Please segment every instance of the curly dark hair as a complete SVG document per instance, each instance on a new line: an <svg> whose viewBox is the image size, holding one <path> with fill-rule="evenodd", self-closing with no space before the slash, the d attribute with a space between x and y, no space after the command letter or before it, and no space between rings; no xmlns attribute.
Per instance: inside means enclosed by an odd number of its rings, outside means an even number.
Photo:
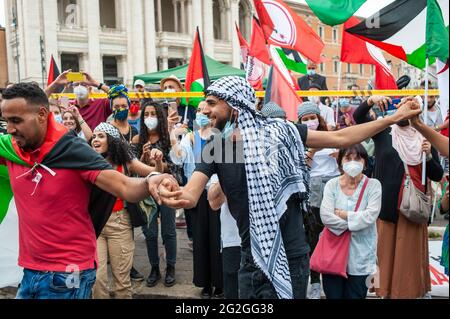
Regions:
<svg viewBox="0 0 450 319"><path fill-rule="evenodd" d="M148 129L145 124L145 109L150 106L154 107L156 111L158 122L158 129L157 127L159 137L162 147L162 151L165 157L169 154L171 146L170 141L170 136L168 131L167 112L163 105L160 104L151 100L144 100L141 108L140 129L139 142L137 151L138 155L137 157L140 158L143 152L143 146L149 142L149 136Z"/></svg>
<svg viewBox="0 0 450 319"><path fill-rule="evenodd" d="M133 160L130 148L128 144L122 140L114 138L107 134L107 138L108 150L106 154L102 154L104 158L108 158L113 165L124 166Z"/></svg>
<svg viewBox="0 0 450 319"><path fill-rule="evenodd" d="M49 101L47 96L43 90L37 85L32 82L29 83L21 83L15 84L8 88L3 91L2 96L3 100L11 100L17 98L21 98L25 99L28 104L35 107L38 111L40 106L44 106L49 111Z"/></svg>

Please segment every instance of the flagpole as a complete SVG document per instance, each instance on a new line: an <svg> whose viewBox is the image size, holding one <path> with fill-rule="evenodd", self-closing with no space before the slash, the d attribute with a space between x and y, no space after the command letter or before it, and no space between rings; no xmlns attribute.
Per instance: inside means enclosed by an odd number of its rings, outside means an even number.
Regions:
<svg viewBox="0 0 450 319"><path fill-rule="evenodd" d="M427 55L426 59L426 63L425 84L425 95L423 105L424 103L424 117L425 125L427 125L428 119L428 106L429 86L429 59ZM426 180L427 182L426 175L426 170L427 156L425 152L423 152L423 157L422 178L422 185L426 185Z"/></svg>
<svg viewBox="0 0 450 319"><path fill-rule="evenodd" d="M337 88L339 92L341 90L342 74L342 63L343 62L339 61L338 72L338 86ZM336 127L338 126L339 116L339 98L341 97L338 97L338 100L336 104Z"/></svg>

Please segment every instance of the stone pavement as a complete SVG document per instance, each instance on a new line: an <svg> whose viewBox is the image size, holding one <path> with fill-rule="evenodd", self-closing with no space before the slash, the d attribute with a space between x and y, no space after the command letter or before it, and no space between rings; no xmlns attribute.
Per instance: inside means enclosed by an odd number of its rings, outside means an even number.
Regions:
<svg viewBox="0 0 450 319"><path fill-rule="evenodd" d="M167 289L163 284L166 264L165 261L165 252L161 238L159 242L160 262L160 269L163 278L157 286L149 289L144 282L140 283L133 283L134 298L141 299L200 299L201 288L197 288L192 284L193 278L193 256L192 252L188 246L188 237L185 229L177 229L177 241L178 245L177 250L176 281L176 286ZM150 272L150 266L147 254L145 239L140 229L136 229L135 239L136 241L136 247L134 261L134 267L147 278Z"/></svg>
<svg viewBox="0 0 450 319"><path fill-rule="evenodd" d="M187 234L185 229L177 229L177 243L178 241L177 254L176 277L177 282L175 286L167 289L163 284L163 278L160 282L156 287L148 288L144 282L137 283L133 283L133 291L135 299L199 299L201 289L195 287L192 283L193 275L192 271L193 267L193 257L192 252L188 246L188 241ZM136 247L134 261L134 265L137 270L147 278L150 272L150 265L148 259L144 235L142 233L140 229L136 229L135 233ZM444 220L442 216L438 216L430 229L432 231L442 234L448 221ZM0 299L14 299L17 289L11 288L0 289ZM162 276L164 277L165 273L165 256L164 249L162 245L162 241L160 238L159 243L159 250L161 259L160 264Z"/></svg>

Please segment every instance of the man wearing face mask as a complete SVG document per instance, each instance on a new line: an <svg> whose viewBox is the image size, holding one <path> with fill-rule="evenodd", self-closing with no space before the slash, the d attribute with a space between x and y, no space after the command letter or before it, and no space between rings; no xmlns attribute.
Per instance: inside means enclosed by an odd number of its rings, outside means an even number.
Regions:
<svg viewBox="0 0 450 319"><path fill-rule="evenodd" d="M93 86L94 87L107 93L110 91L110 87L93 79L91 75L85 72L82 72L84 76L84 81L79 83L73 83L74 89L74 93L76 97L74 104L79 110L80 114L92 130L96 128L100 123L105 122L112 113L109 98L101 99L90 99L89 96ZM49 85L45 91L48 97L55 92L61 86L65 86L69 84L67 77L67 74L72 70L67 70L60 75L51 85Z"/></svg>
<svg viewBox="0 0 450 319"><path fill-rule="evenodd" d="M427 119L425 120L423 115L421 116L421 120L428 126L432 128L437 131L441 130L444 123L444 121L440 107L436 97L434 96L428 96L428 99L427 104L428 110ZM429 90L435 89L430 80L429 82ZM421 89L425 89L425 82L424 80L421 84ZM424 97L421 98L424 100Z"/></svg>
<svg viewBox="0 0 450 319"><path fill-rule="evenodd" d="M179 115L184 122L186 116L187 123L189 130L193 130L195 118L196 118L196 108L182 104L182 99L176 99L178 106L178 111ZM175 76L173 75L167 78L166 78L161 81L161 91L168 93L179 93L183 92L183 86L180 80ZM187 107L187 112L186 110Z"/></svg>
<svg viewBox="0 0 450 319"><path fill-rule="evenodd" d="M314 84L320 89L318 90L326 91L328 90L326 77L320 76L322 75L317 74L317 67L316 63L312 62L309 62L307 68L307 75L305 76L300 78L298 83L301 90L308 91L313 85Z"/></svg>
<svg viewBox="0 0 450 319"><path fill-rule="evenodd" d="M309 192L309 171L304 157L305 153L304 145L317 149L326 148L341 148L358 143L400 120L414 116L422 112L410 103L404 104L394 116L362 126L356 126L342 131L326 132L308 130L308 126L266 118L255 110L256 102L255 92L245 79L238 77L226 77L217 81L206 90L206 105L204 112L211 121L212 126L220 132L205 148L205 155L183 191L173 192L162 185L159 190L164 203L177 208L192 208L196 206L204 188L213 174L217 174L223 191L227 198L231 214L236 219L242 241L242 262L239 274L240 298L247 299L306 298L309 273L309 248L304 230L302 211L306 209ZM236 138L229 138L237 127Z"/></svg>

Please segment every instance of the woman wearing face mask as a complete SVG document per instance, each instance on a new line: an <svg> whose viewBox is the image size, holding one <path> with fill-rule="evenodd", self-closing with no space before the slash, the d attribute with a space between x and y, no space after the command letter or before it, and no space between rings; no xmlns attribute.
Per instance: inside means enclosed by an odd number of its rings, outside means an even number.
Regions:
<svg viewBox="0 0 450 319"><path fill-rule="evenodd" d="M113 121L110 123L119 130L122 139L130 145L131 145L133 138L139 134L135 128L129 124L128 120L130 109L131 102L128 95L128 89L123 85L112 86L108 93L108 97L110 101L112 112L113 110Z"/></svg>
<svg viewBox="0 0 450 319"><path fill-rule="evenodd" d="M307 217L305 215L305 223L307 226L308 237L311 248L311 256L318 242L320 233L323 231L323 225L320 218L320 208L323 196L323 191L327 182L332 179L340 175L340 173L336 158L338 150L334 149L325 149L319 150L313 149L309 149L307 153L307 163L311 168L310 177L311 175L310 186L310 210ZM307 102L300 105L298 111L298 115L300 124L306 124L310 130L321 131L328 131L328 127L320 114L320 109L315 103ZM308 299L321 299L321 287L320 274L311 270L311 288Z"/></svg>
<svg viewBox="0 0 450 319"><path fill-rule="evenodd" d="M211 208L208 201L207 186L199 200L198 204L194 209L184 211L186 215L192 217L192 237L193 243L194 271L193 282L196 287L204 288L201 293L201 298L206 299L223 297L223 277L221 251L220 213ZM208 118L203 112L206 102L201 102L198 108L194 126L197 130L184 136L179 144L174 130L172 131L171 140L173 146L170 154L173 162L178 165L184 165L185 178L189 180L195 169L195 163L201 163L202 150L211 136L211 124Z"/></svg>
<svg viewBox="0 0 450 319"><path fill-rule="evenodd" d="M366 178L363 174L364 168L367 164L368 156L362 145L356 145L347 149L339 150L338 163L343 175L328 182L325 188L323 202L321 208L321 217L324 224L332 233L339 236L347 231L351 231L350 249L347 266L347 278L335 275L323 275L323 282L326 299L366 299L368 290L367 282L370 275L375 274L377 263L377 232L376 223L381 207L381 185L378 180Z"/></svg>
<svg viewBox="0 0 450 319"><path fill-rule="evenodd" d="M98 266L97 271L97 279L93 291L93 295L94 299L109 299L107 265L109 260L113 276L115 299L132 299L132 289L130 277L130 272L132 265L135 246L131 221L123 200L118 198L111 215L107 223L97 241ZM106 123L102 123L95 129L91 144L93 148L97 153L102 154L109 163L118 171L125 174L135 174L141 176L146 176L157 169L145 165L136 159L131 157L129 147L121 138L119 131L111 125ZM161 162L162 158L162 153L157 150L153 150L151 155L156 161Z"/></svg>
<svg viewBox="0 0 450 319"><path fill-rule="evenodd" d="M140 134L133 138L133 143L136 146L138 158L148 165L153 166L153 161L149 156L152 150L157 149L163 152L163 166L164 172L172 174L180 183L181 175L181 168L173 164L169 157L170 149L170 136L169 136L167 115L166 111L162 105L147 100L143 105L141 113L141 127ZM147 280L147 286L152 287L156 286L161 278L159 265L160 261L158 247L158 217L161 216L161 231L166 253L167 268L164 283L166 287L171 287L175 285L175 269L177 250L177 241L175 215L175 210L165 206L158 206L156 214L151 214L148 227L143 227L144 233L146 240L149 260L152 267L151 273Z"/></svg>
<svg viewBox="0 0 450 319"><path fill-rule="evenodd" d="M87 141L90 141L92 137L92 131L85 121L84 121L76 107L72 107L62 113L62 124L69 129L73 130L77 133L78 137L79 137Z"/></svg>
<svg viewBox="0 0 450 319"><path fill-rule="evenodd" d="M438 182L443 178L443 170L439 162L439 155L422 136L406 121L393 126L372 137L375 144L375 166L373 176L381 182L383 191L381 214L377 224L378 236L379 286L376 290L377 295L382 298L403 299L415 299L425 297L431 290L429 266L428 237L428 224L415 224L398 211L402 198L407 165L411 178L416 188L426 193L427 187L422 185L422 167L423 152L427 153L426 178ZM382 110L386 110L391 99L380 96L372 96L355 111L354 118L358 124L372 121L368 112L376 105ZM405 98L398 107L406 103L414 98Z"/></svg>
<svg viewBox="0 0 450 319"><path fill-rule="evenodd" d="M58 100L50 99L49 100L49 104L50 112L53 113L55 119L58 123L62 124L62 111Z"/></svg>

